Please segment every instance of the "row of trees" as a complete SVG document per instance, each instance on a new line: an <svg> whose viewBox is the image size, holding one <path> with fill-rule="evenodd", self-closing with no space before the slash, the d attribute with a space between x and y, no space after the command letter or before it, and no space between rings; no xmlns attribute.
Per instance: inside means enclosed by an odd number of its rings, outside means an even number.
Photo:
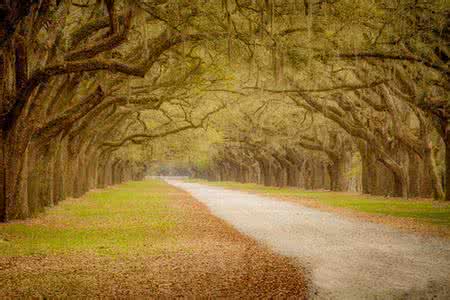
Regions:
<svg viewBox="0 0 450 300"><path fill-rule="evenodd" d="M68 197L79 197L92 188L102 187L132 179L143 179L147 167L143 150L148 141L202 126L212 114L221 109L219 105L204 100L191 88L194 83L198 88L218 80L218 76L208 73L204 61L195 53L198 42L211 38L207 31L195 30L190 20L197 4L186 1L106 1L36 0L12 1L7 0L0 4L0 125L0 221L29 217L47 206L51 206ZM215 39L221 36L216 31Z"/></svg>
<svg viewBox="0 0 450 300"><path fill-rule="evenodd" d="M311 189L328 189L334 191L346 191L361 192L377 195L402 196L402 192L392 170L369 153L365 142L351 136L343 129L330 126L328 119L320 114L312 113L304 115L305 111L294 103L270 100L257 106L254 100L240 111L239 122L229 123L224 135L223 142L212 146L214 150L209 163L201 167L193 166L195 176L213 180L217 180L260 183L269 186L290 186ZM407 153L395 140L386 141L393 157L404 154L402 162L411 178L407 186L408 197L432 197L436 186L430 175L430 165L415 153ZM438 166L435 162L434 166L438 183L437 188L442 187L443 165ZM438 160L443 160L443 152L438 152L433 154L439 156ZM235 111L235 116L239 113Z"/></svg>
<svg viewBox="0 0 450 300"><path fill-rule="evenodd" d="M197 173L212 178L262 182L269 185L290 185L337 190L360 190L365 193L401 196L431 196L450 199L450 143L448 84L449 1L439 0L352 1L348 0L180 0L1 0L0 7L0 221L28 216L69 196L79 196L91 188L100 187L132 178L142 178L149 163L153 160L151 149L158 145L155 140L171 135L200 139L210 147L203 157L195 157L188 162ZM197 137L192 129L207 128L221 138ZM215 114L227 106L226 113Z"/></svg>
<svg viewBox="0 0 450 300"><path fill-rule="evenodd" d="M250 108L238 108L242 115L233 128L225 130L225 142L220 145L209 166L198 170L199 176L215 179L259 182L268 185L288 185L309 188L324 188L339 191L355 190L371 194L380 194L403 197L431 197L450 200L450 152L448 52L449 38L448 22L449 6L445 1L398 1L300 1L267 1L263 2L238 1L228 10L237 10L258 34L246 43L251 54L249 64L256 74L242 84L238 90L242 97L258 104ZM238 28L242 18L231 14L228 22ZM239 34L239 38L244 40L251 34ZM267 113L268 106L276 107Z"/></svg>

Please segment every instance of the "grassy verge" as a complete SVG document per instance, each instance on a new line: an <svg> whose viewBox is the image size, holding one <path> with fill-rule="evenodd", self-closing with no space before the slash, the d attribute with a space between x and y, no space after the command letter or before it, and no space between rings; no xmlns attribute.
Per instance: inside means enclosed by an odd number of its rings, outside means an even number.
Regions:
<svg viewBox="0 0 450 300"><path fill-rule="evenodd" d="M175 217L169 213L168 199L164 194L164 183L156 181L147 182L135 182L124 184L117 188L90 193L83 199L65 201L42 216L35 219L0 225L0 256L35 255L58 254L78 252L84 252L115 255L124 253L148 251L159 252L158 246L166 243L164 233L172 228L175 223Z"/></svg>
<svg viewBox="0 0 450 300"><path fill-rule="evenodd" d="M433 227L440 232L450 236L450 203L439 201L433 201L429 199L411 199L407 200L398 198L389 198L351 193L347 193L323 191L310 191L289 187L285 188L269 187L261 185L249 183L245 184L233 182L210 182L199 180L190 180L190 181L212 185L226 188L258 193L273 197L277 197L327 210L354 212L361 213L361 216L365 215L384 216L392 220L395 219L416 223L419 225L427 225Z"/></svg>
<svg viewBox="0 0 450 300"><path fill-rule="evenodd" d="M176 298L200 299L231 298L239 299L286 298L304 299L307 292L303 271L288 258L277 255L237 231L223 221L213 216L205 206L184 192L156 179L142 182L132 182L104 190L91 192L81 199L63 201L60 205L33 219L0 225L0 298L10 299L21 298L103 298L171 299Z"/></svg>

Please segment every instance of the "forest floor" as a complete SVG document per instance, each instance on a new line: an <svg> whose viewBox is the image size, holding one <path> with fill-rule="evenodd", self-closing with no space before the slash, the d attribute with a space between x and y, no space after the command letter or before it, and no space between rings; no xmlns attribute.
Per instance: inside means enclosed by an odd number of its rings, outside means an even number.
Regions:
<svg viewBox="0 0 450 300"><path fill-rule="evenodd" d="M304 190L299 188L287 187L268 187L263 185L250 183L222 182L209 182L205 180L189 179L185 182L193 182L254 193L265 196L273 197L276 199L298 204L308 207L370 222L389 225L401 230L423 235L450 238L450 203L445 201L437 201L429 199L409 199L407 200L399 198L365 195L357 193L339 192L333 192L321 190Z"/></svg>
<svg viewBox="0 0 450 300"><path fill-rule="evenodd" d="M192 198L186 193L155 179L142 182L133 182L104 190L91 192L82 198L67 200L33 219L0 225L0 294L2 298L8 297L71 298L113 297L150 298L196 297L211 298L223 297L232 298L292 298L301 299L306 297L307 289L303 270L292 260L274 253L255 241L240 233L223 221L210 213L206 206Z"/></svg>
<svg viewBox="0 0 450 300"><path fill-rule="evenodd" d="M283 255L295 258L305 268L311 282L310 289L314 298L323 299L450 299L450 239L435 237L401 231L394 227L353 218L286 201L281 201L273 196L269 197L225 188L177 180L168 180L169 183L190 193L208 206L211 212L230 223L240 231L271 247L275 251Z"/></svg>

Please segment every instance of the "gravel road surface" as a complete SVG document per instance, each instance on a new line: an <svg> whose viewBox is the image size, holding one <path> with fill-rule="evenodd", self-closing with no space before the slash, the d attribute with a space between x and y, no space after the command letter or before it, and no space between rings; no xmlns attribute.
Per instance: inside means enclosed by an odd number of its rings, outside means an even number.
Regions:
<svg viewBox="0 0 450 300"><path fill-rule="evenodd" d="M206 204L213 213L231 224L240 231L258 240L280 254L296 258L308 271L311 283L311 298L318 299L450 299L450 240L420 236L399 231L385 225L365 222L293 204L262 196L210 186L173 180L167 180L169 184L187 191L200 201Z"/></svg>

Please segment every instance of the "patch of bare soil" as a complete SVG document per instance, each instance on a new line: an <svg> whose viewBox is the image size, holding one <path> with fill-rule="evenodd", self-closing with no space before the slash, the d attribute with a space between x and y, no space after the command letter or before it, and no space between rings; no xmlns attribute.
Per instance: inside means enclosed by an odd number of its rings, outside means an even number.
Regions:
<svg viewBox="0 0 450 300"><path fill-rule="evenodd" d="M307 291L305 278L301 269L290 259L277 255L249 238L239 233L229 225L211 214L205 206L192 198L186 193L174 188L168 188L174 210L182 210L177 216L178 223L167 246L167 251L160 255L116 256L102 256L86 253L55 256L42 256L0 257L0 297L39 297L108 298L112 297L125 298L174 298L178 297L254 299L258 298L286 298L305 299Z"/></svg>

